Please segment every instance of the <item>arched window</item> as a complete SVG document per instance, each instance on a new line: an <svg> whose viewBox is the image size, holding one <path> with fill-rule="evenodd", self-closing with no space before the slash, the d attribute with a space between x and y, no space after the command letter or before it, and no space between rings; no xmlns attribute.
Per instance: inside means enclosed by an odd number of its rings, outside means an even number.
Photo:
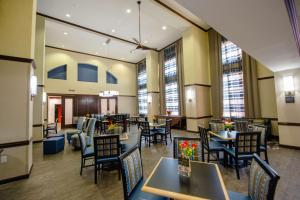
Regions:
<svg viewBox="0 0 300 200"><path fill-rule="evenodd" d="M112 74L110 72L106 71L106 83L113 84L117 84L118 82L117 78Z"/></svg>
<svg viewBox="0 0 300 200"><path fill-rule="evenodd" d="M98 67L94 65L82 63L79 63L78 66L78 81L91 82L98 82Z"/></svg>
<svg viewBox="0 0 300 200"><path fill-rule="evenodd" d="M67 65L65 64L66 65L62 65L54 68L48 71L48 79L55 79L66 80L67 78L66 71L67 73Z"/></svg>

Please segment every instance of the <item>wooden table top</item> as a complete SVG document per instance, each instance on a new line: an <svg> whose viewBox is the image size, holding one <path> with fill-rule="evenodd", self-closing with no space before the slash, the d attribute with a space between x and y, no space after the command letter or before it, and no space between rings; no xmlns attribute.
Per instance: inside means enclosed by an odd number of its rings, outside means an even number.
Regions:
<svg viewBox="0 0 300 200"><path fill-rule="evenodd" d="M142 191L166 197L175 199L196 200L210 199L225 200L229 200L228 194L223 181L221 174L217 165L212 163L205 163L201 162L191 161L192 172L191 173L191 177L183 177L179 175L177 171L178 165L178 159L168 158L162 157L157 164L146 181L142 188Z"/></svg>
<svg viewBox="0 0 300 200"><path fill-rule="evenodd" d="M209 131L210 134L220 138L224 140L235 140L236 138L237 131L233 131L227 132L229 131L223 131L215 132Z"/></svg>

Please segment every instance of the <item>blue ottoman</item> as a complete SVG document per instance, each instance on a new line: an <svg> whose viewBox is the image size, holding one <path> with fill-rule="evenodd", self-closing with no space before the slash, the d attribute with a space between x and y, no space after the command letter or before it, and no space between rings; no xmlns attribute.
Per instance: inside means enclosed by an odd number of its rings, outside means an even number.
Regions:
<svg viewBox="0 0 300 200"><path fill-rule="evenodd" d="M50 137L52 138L48 138L43 141L43 150L44 154L54 154L59 152L63 150L64 150L64 138L62 137Z"/></svg>
<svg viewBox="0 0 300 200"><path fill-rule="evenodd" d="M65 142L65 134L63 133L59 133L55 134L49 134L47 137L47 139L55 137L62 137L64 140Z"/></svg>

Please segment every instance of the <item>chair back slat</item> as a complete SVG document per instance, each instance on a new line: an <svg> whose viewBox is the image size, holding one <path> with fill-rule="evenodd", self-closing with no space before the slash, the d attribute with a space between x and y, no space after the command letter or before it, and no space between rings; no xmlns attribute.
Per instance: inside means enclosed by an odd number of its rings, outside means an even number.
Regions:
<svg viewBox="0 0 300 200"><path fill-rule="evenodd" d="M86 119L86 117L79 117L77 123L77 129L78 131L82 131L84 123L84 122Z"/></svg>
<svg viewBox="0 0 300 200"><path fill-rule="evenodd" d="M252 200L253 199L272 200L273 200L275 194L276 188L278 181L280 178L276 171L273 170L270 165L269 165L264 161L256 154L254 154L253 157L251 164L250 170L250 174L248 186L248 194Z"/></svg>
<svg viewBox="0 0 300 200"><path fill-rule="evenodd" d="M238 132L236 136L236 141L235 145L236 151L235 150L236 156L241 155L249 154L253 154L255 153L260 154L260 132Z"/></svg>
<svg viewBox="0 0 300 200"><path fill-rule="evenodd" d="M119 156L120 154L120 146L119 135L103 135L95 137L94 138L94 146L95 158L96 160L100 159L109 158L114 158Z"/></svg>
<svg viewBox="0 0 300 200"><path fill-rule="evenodd" d="M246 132L250 129L248 127L249 123L250 122L243 120L245 121L235 121L235 130L241 132Z"/></svg>
<svg viewBox="0 0 300 200"><path fill-rule="evenodd" d="M165 130L165 134L168 134L166 135L171 134L171 129L172 119L167 119L166 122Z"/></svg>
<svg viewBox="0 0 300 200"><path fill-rule="evenodd" d="M141 157L140 152L137 146L135 146L127 152L123 154L119 157L119 161L121 166L122 178L123 186L124 198L125 200L129 200L132 195L139 184L142 184L143 176L143 170L142 161Z"/></svg>
<svg viewBox="0 0 300 200"><path fill-rule="evenodd" d="M256 131L261 132L260 140L260 144L262 145L266 145L266 141L267 143L266 138L267 140L266 136L267 130L267 126L263 125L259 125L255 124L256 125L252 125L252 131Z"/></svg>
<svg viewBox="0 0 300 200"><path fill-rule="evenodd" d="M209 150L209 139L208 130L205 128L201 126L198 126L200 137L201 143L204 148L208 150Z"/></svg>
<svg viewBox="0 0 300 200"><path fill-rule="evenodd" d="M147 121L141 121L139 122L139 126L141 129L141 134L144 135L150 135L150 129L149 122Z"/></svg>

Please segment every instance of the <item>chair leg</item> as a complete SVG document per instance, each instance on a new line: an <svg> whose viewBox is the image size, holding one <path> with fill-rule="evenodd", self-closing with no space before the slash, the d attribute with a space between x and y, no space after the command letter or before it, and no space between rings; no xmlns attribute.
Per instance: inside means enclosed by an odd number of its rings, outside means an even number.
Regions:
<svg viewBox="0 0 300 200"><path fill-rule="evenodd" d="M165 142L167 146L167 135L165 135Z"/></svg>
<svg viewBox="0 0 300 200"><path fill-rule="evenodd" d="M81 164L80 175L82 175L83 162L83 159L81 157Z"/></svg>
<svg viewBox="0 0 300 200"><path fill-rule="evenodd" d="M121 180L121 170L119 168L118 173L118 179Z"/></svg>
<svg viewBox="0 0 300 200"><path fill-rule="evenodd" d="M201 153L202 161L203 163L205 158L204 157L204 148L205 147L201 146Z"/></svg>
<svg viewBox="0 0 300 200"><path fill-rule="evenodd" d="M96 185L97 183L97 166L99 165L95 164L94 169L94 181Z"/></svg>
<svg viewBox="0 0 300 200"><path fill-rule="evenodd" d="M238 181L239 180L240 180L239 168L238 161L239 160L235 159L235 168Z"/></svg>
<svg viewBox="0 0 300 200"><path fill-rule="evenodd" d="M208 150L207 155L207 161L209 164L210 158L210 152Z"/></svg>
<svg viewBox="0 0 300 200"><path fill-rule="evenodd" d="M265 153L265 160L269 165L269 162L267 152L267 148L264 153Z"/></svg>

